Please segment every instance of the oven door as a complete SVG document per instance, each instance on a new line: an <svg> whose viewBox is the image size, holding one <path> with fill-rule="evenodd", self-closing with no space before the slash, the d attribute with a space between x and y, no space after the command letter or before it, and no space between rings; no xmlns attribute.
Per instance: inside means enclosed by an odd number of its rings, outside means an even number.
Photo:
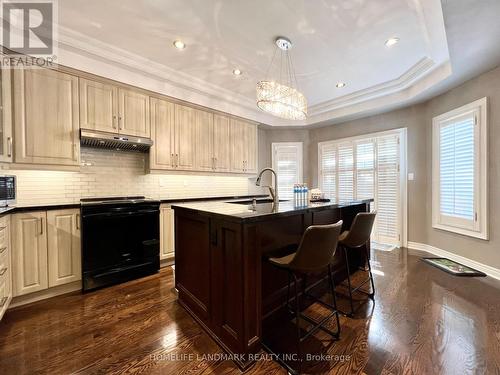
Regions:
<svg viewBox="0 0 500 375"><path fill-rule="evenodd" d="M117 283L137 277L144 273L148 274L159 269L159 209L155 208L112 208L106 211L87 214L82 213L82 268L84 280L84 290L92 289L102 286Z"/></svg>

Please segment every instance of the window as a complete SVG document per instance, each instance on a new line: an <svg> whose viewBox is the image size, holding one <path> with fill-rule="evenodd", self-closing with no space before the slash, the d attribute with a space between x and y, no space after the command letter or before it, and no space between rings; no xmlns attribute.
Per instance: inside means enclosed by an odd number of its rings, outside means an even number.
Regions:
<svg viewBox="0 0 500 375"><path fill-rule="evenodd" d="M403 217L401 206L401 183L402 175L400 171L401 155L405 155L401 150L401 145L400 139L404 131L400 129L392 131L333 141L319 143L319 185L325 196L335 202L339 202L353 200L374 199L372 207L378 211L373 234L374 240L379 242L399 245L401 240L401 232Z"/></svg>
<svg viewBox="0 0 500 375"><path fill-rule="evenodd" d="M283 143L272 143L272 159L273 169L277 172L278 188L278 195L280 199L290 200L293 199L293 185L302 182L302 159L303 149L302 142L285 142Z"/></svg>
<svg viewBox="0 0 500 375"><path fill-rule="evenodd" d="M484 98L434 118L433 123L433 150L432 159L433 175L432 186L433 196L432 209L433 227L483 239L488 239L487 209L487 99Z"/></svg>

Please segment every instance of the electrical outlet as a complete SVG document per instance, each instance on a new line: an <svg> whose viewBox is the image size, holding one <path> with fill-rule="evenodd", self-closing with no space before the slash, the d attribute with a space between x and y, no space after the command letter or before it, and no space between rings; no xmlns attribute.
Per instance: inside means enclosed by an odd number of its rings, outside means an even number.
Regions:
<svg viewBox="0 0 500 375"><path fill-rule="evenodd" d="M408 173L408 179L409 181L413 181L414 179L414 173L410 172L412 173Z"/></svg>

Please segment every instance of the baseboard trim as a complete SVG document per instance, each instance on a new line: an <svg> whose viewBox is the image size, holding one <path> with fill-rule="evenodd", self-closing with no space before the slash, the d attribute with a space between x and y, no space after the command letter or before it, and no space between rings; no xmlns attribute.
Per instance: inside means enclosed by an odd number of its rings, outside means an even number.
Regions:
<svg viewBox="0 0 500 375"><path fill-rule="evenodd" d="M408 241L408 248L416 250L425 251L434 255L441 257L445 257L465 265L473 268L484 273L493 278L500 280L500 269L495 268L450 252L433 246L421 243Z"/></svg>

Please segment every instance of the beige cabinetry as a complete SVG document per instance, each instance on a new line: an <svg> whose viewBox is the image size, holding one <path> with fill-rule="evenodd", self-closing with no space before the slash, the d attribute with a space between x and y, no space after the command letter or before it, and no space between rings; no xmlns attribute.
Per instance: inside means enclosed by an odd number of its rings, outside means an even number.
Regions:
<svg viewBox="0 0 500 375"><path fill-rule="evenodd" d="M230 139L231 147L231 172L248 173L255 173L257 170L257 128L255 125L239 119L232 118L230 123L231 135Z"/></svg>
<svg viewBox="0 0 500 375"><path fill-rule="evenodd" d="M12 284L11 257L10 228L10 216L5 216L0 218L0 320L1 320L12 299Z"/></svg>
<svg viewBox="0 0 500 375"><path fill-rule="evenodd" d="M174 210L168 205L161 205L160 208L160 260L172 259L174 256L175 241L174 240Z"/></svg>
<svg viewBox="0 0 500 375"><path fill-rule="evenodd" d="M119 113L118 117L119 131L120 134L150 138L150 125L149 96L134 90L123 89L121 88L118 90L119 94Z"/></svg>
<svg viewBox="0 0 500 375"><path fill-rule="evenodd" d="M151 98L151 112L152 136L154 143L150 151L150 169L166 169L191 170L195 169L195 110L189 107L176 104L163 100L155 98Z"/></svg>
<svg viewBox="0 0 500 375"><path fill-rule="evenodd" d="M12 215L12 240L13 278L14 296L22 295L42 290L48 288L47 247L46 214L45 210L36 212L22 213Z"/></svg>
<svg viewBox="0 0 500 375"><path fill-rule="evenodd" d="M109 132L117 132L118 128L118 119L117 115L118 101L118 90L115 86L108 84L80 78L79 82L80 94L80 126L82 129L95 130Z"/></svg>
<svg viewBox="0 0 500 375"><path fill-rule="evenodd" d="M72 75L48 69L27 69L14 69L14 81L15 159L16 163L60 165L79 165L79 121L78 90L78 78Z"/></svg>
<svg viewBox="0 0 500 375"><path fill-rule="evenodd" d="M4 67L1 60L0 63L0 162L11 162L13 153L12 122L12 113L11 90L12 92L11 79L12 71L8 67ZM0 58L4 56L0 54Z"/></svg>
<svg viewBox="0 0 500 375"><path fill-rule="evenodd" d="M81 279L81 266L79 216L79 209L71 209L69 210L58 210L42 211L14 214L11 219L13 274L14 297L46 289L51 287L76 281Z"/></svg>
<svg viewBox="0 0 500 375"><path fill-rule="evenodd" d="M209 112L197 110L196 113L196 170L203 171L230 172L230 123L228 117L217 114L213 114Z"/></svg>
<svg viewBox="0 0 500 375"><path fill-rule="evenodd" d="M102 131L126 135L150 138L150 119L149 96L137 90L120 87L111 84L80 78L80 126L82 129Z"/></svg>
<svg viewBox="0 0 500 375"><path fill-rule="evenodd" d="M64 284L75 281L81 280L80 223L80 214L78 209L69 209L67 210L55 210L47 211L47 238L48 260L48 286L51 287Z"/></svg>

